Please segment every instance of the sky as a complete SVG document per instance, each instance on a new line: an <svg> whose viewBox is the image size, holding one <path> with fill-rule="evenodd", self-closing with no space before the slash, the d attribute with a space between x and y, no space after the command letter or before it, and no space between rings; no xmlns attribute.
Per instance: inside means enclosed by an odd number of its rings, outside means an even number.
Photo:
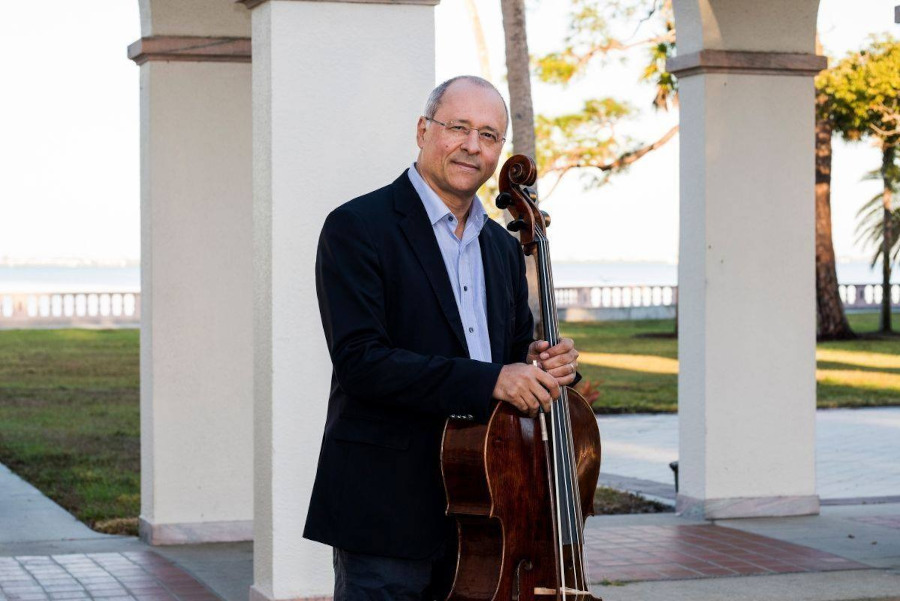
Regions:
<svg viewBox="0 0 900 601"><path fill-rule="evenodd" d="M137 0L99 0L78 4L66 0L9 3L0 22L0 239L0 262L72 262L116 263L140 261L139 69L126 57L126 46L140 37ZM678 144L677 137L601 188L586 190L578 175L569 175L543 205L554 216L550 236L555 261L678 261ZM657 113L649 108L653 87L636 82L645 57L639 52L627 60L592 70L584 79L567 88L534 83L535 113L556 114L577 110L585 98L608 95L626 99L643 110L622 128L638 140L653 140L677 122L677 113ZM854 243L855 214L859 206L878 191L878 182L859 182L864 173L880 164L878 151L864 142L850 145L836 140L834 151L832 208L835 252L842 261L869 257L870 251ZM900 38L900 26L893 24L893 8L900 0L821 0L819 27L828 56L839 57L862 46L869 34L889 31ZM442 0L436 11L436 81L462 73L480 73L466 0ZM568 20L568 1L527 0L529 47L535 56L561 47ZM476 0L489 48L492 80L505 92L503 41L499 1Z"/></svg>

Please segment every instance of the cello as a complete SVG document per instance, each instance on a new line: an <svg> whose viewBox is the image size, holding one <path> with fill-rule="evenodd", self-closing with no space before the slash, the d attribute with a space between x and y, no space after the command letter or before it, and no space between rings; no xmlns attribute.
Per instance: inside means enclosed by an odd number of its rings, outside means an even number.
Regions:
<svg viewBox="0 0 900 601"><path fill-rule="evenodd" d="M585 519L593 513L593 497L600 469L600 438L596 418L588 403L573 389L563 386L548 415L541 410L535 419L521 413L508 403L498 403L486 424L449 419L445 427L441 452L442 471L448 503L447 514L457 520L458 560L453 586L447 601L551 601L601 601L589 592L590 579L583 553ZM537 173L533 160L524 155L516 155L507 160L500 172L500 193L496 199L497 208L509 210L514 218L507 227L519 233L524 255L534 258L537 267L541 320L545 339L553 346L560 340L546 230L548 220L535 204L526 187L535 184Z"/></svg>

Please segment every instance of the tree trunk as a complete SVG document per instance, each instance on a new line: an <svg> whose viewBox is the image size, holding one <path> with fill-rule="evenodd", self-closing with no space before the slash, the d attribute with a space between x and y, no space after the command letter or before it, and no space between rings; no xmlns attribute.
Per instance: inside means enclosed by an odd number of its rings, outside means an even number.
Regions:
<svg viewBox="0 0 900 601"><path fill-rule="evenodd" d="M884 333L892 332L891 313L891 286L890 282L891 270L890 254L893 243L893 236L891 215L892 205L892 189L889 171L894 161L894 147L886 144L883 147L883 161L881 171L883 182L883 235L882 258L882 274L883 278L880 327L880 331Z"/></svg>
<svg viewBox="0 0 900 601"><path fill-rule="evenodd" d="M816 172L815 185L816 219L816 288L818 335L819 340L849 339L855 337L847 321L839 291L839 284L836 273L835 256L833 247L830 202L830 193L832 150L832 125L830 121L817 116L816 125ZM825 102L824 96L820 95L817 99L817 103Z"/></svg>
<svg viewBox="0 0 900 601"><path fill-rule="evenodd" d="M512 130L513 154L525 154L533 158L535 153L534 113L531 93L529 56L527 38L524 0L501 0L506 56L507 76L510 100L510 115Z"/></svg>
<svg viewBox="0 0 900 601"><path fill-rule="evenodd" d="M529 57L527 41L524 0L501 0L501 6L505 39L505 47L513 154L523 154L535 158L534 114L531 93ZM544 337L540 317L539 294L535 261L527 260L526 265L529 293L529 305L535 320L535 337L539 339ZM508 221L508 212L503 216Z"/></svg>

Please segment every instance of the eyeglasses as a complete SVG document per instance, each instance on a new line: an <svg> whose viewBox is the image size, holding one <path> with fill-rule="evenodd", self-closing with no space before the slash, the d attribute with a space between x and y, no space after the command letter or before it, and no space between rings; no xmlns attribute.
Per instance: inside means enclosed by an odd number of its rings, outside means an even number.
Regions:
<svg viewBox="0 0 900 601"><path fill-rule="evenodd" d="M467 139L471 131L476 131L478 134L478 139L481 145L487 148L492 148L503 142L506 138L501 136L495 131L488 129L477 129L452 121L445 123L432 118L425 117L425 120L433 122L444 127L452 139L457 140Z"/></svg>

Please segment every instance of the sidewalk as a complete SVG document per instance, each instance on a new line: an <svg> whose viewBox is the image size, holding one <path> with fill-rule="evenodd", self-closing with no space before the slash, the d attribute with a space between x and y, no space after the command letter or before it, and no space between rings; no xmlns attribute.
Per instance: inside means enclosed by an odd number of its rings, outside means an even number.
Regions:
<svg viewBox="0 0 900 601"><path fill-rule="evenodd" d="M824 505L820 516L719 521L714 523L684 519L671 514L605 516L588 519L585 533L585 551L594 592L606 601L775 601L900 600L900 501L863 504ZM0 601L216 601L246 601L252 580L252 543L240 543L150 547L133 537L103 535L92 531L4 467L0 465ZM892 450L899 442L900 410L866 411L843 416L838 411L825 417L846 430L827 445L844 444L842 453L818 465L838 498L874 491L882 501L900 493L900 479L894 473L900 454ZM664 496L673 484L645 477L670 476L667 436L677 431L670 416L601 418L605 444L604 477L622 482L642 482ZM629 474L609 475L610 464L639 469ZM865 434L846 434L847 428L864 428ZM856 475L860 472L875 482L867 484ZM851 471L842 467L845 461L856 466ZM819 421L820 435L829 429Z"/></svg>
<svg viewBox="0 0 900 601"><path fill-rule="evenodd" d="M900 407L880 408L819 410L816 414L816 462L817 492L824 504L858 503L865 499L900 502ZM598 416L603 446L601 484L674 501L674 477L668 463L678 460L678 417L672 414Z"/></svg>

